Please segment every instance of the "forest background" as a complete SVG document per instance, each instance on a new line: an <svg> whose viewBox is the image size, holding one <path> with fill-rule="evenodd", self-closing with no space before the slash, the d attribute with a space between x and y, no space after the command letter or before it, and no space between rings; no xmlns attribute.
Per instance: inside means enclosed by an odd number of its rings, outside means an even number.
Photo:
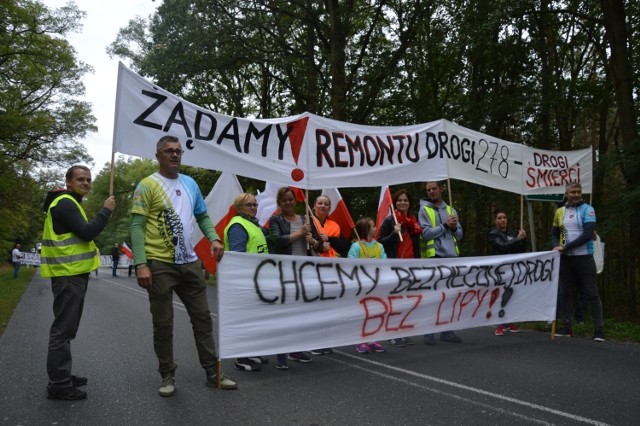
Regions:
<svg viewBox="0 0 640 426"><path fill-rule="evenodd" d="M599 234L606 244L606 270L597 278L607 318L640 323L638 294L640 267L640 149L638 101L640 45L640 3L621 0L551 1L440 0L424 1L300 0L292 1L164 0L150 17L133 19L106 50L137 72L173 93L204 108L236 117L269 118L309 112L347 122L372 125L407 125L445 119L492 136L538 148L565 151L591 147L594 154L594 192L584 197L596 207ZM0 249L8 253L17 241L28 251L40 240L44 215L42 205L46 191L64 185L63 172L74 163L94 164L81 140L96 127L90 104L80 99L84 92L80 77L92 69L78 60L65 36L77 30L84 15L73 3L52 11L36 0L0 0ZM487 233L493 226L493 208L506 208L512 229L520 225L520 196L460 181L452 181L450 190L465 233L460 252L468 256L489 254ZM118 207L105 231L95 241L103 253L108 253L114 242L128 242L132 191L139 180L157 169L151 160L116 157L114 184ZM375 216L380 190L369 188L341 188L341 193L353 217ZM550 249L549 234L556 203L532 202L537 250ZM98 211L109 192L110 163L94 174L94 186L84 205L89 217ZM184 167L183 171L194 177L206 196L220 174L216 171ZM424 182L408 182L390 189L409 188L416 202L425 196ZM238 177L245 191L263 190L264 182Z"/></svg>

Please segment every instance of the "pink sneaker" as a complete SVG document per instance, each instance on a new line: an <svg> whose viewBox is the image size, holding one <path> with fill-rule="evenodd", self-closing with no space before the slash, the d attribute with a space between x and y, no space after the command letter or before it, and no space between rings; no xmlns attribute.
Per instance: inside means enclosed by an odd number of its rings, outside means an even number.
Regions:
<svg viewBox="0 0 640 426"><path fill-rule="evenodd" d="M372 342L368 344L368 346L370 351L377 352L379 353L386 352L386 350L380 343L376 342Z"/></svg>
<svg viewBox="0 0 640 426"><path fill-rule="evenodd" d="M361 354L365 354L369 353L370 350L368 345L365 343L363 343L357 346L356 347L356 352Z"/></svg>
<svg viewBox="0 0 640 426"><path fill-rule="evenodd" d="M504 336L504 327L502 325L498 325L496 328L495 333L496 336Z"/></svg>

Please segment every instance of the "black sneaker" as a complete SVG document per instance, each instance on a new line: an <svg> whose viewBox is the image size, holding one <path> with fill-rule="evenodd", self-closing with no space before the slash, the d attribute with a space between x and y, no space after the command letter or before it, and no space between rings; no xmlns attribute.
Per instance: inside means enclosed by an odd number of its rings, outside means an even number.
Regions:
<svg viewBox="0 0 640 426"><path fill-rule="evenodd" d="M390 339L387 341L390 345L398 347L405 347L406 345L404 342L403 338L393 338L395 339Z"/></svg>
<svg viewBox="0 0 640 426"><path fill-rule="evenodd" d="M572 330L568 327L562 327L555 330L554 335L556 337L572 337Z"/></svg>
<svg viewBox="0 0 640 426"><path fill-rule="evenodd" d="M288 354L288 358L289 360L296 361L303 363L307 363L312 362L312 358L307 355L303 352L296 352Z"/></svg>
<svg viewBox="0 0 640 426"><path fill-rule="evenodd" d="M424 344L428 346L432 346L436 345L435 338L434 334L432 333L428 334L425 334L424 337Z"/></svg>
<svg viewBox="0 0 640 426"><path fill-rule="evenodd" d="M286 370L290 367L288 367L287 355L285 354L278 354L277 356L276 369L282 370Z"/></svg>
<svg viewBox="0 0 640 426"><path fill-rule="evenodd" d="M261 365L257 363L251 358L239 358L235 360L234 364L235 368L239 370L250 371L259 371L261 367Z"/></svg>
<svg viewBox="0 0 640 426"><path fill-rule="evenodd" d="M453 343L462 343L462 339L452 331L448 331L446 332L441 332L440 336L440 340L443 341Z"/></svg>
<svg viewBox="0 0 640 426"><path fill-rule="evenodd" d="M87 398L87 393L83 391L77 389L73 387L56 390L48 389L48 394L47 398L54 400L65 400L69 401L74 400L81 400Z"/></svg>
<svg viewBox="0 0 640 426"><path fill-rule="evenodd" d="M88 381L88 379L84 377L81 377L73 375L71 376L72 380L72 386L74 387L78 387L86 385Z"/></svg>
<svg viewBox="0 0 640 426"><path fill-rule="evenodd" d="M593 340L597 342L603 342L605 341L604 334L602 330L598 331L595 331L594 335Z"/></svg>
<svg viewBox="0 0 640 426"><path fill-rule="evenodd" d="M269 362L269 358L261 356L252 356L254 357L249 357L250 360L257 364L268 364Z"/></svg>

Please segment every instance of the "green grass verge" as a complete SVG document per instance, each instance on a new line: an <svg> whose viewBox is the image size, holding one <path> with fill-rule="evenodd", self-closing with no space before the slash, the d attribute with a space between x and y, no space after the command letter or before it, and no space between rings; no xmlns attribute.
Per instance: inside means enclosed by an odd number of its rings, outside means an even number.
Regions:
<svg viewBox="0 0 640 426"><path fill-rule="evenodd" d="M17 279L13 280L13 266L5 263L0 265L0 336L3 334L12 315L34 273L36 272L37 268L22 266L20 269L19 274Z"/></svg>

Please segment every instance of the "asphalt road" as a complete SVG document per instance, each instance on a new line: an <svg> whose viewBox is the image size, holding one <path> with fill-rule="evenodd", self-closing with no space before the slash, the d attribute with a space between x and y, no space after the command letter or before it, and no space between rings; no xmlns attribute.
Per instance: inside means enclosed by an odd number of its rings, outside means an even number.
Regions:
<svg viewBox="0 0 640 426"><path fill-rule="evenodd" d="M75 373L89 378L87 400L72 402L46 400L46 352L52 313L52 296L49 282L35 275L0 341L0 423L4 425L416 425L640 425L640 345L609 341L597 344L589 339L569 338L550 339L548 334L530 331L496 337L490 327L459 331L463 344L439 343L434 347L425 346L417 336L417 345L403 348L388 347L387 353L358 355L352 346L337 348L333 355L315 356L310 364L290 363L290 370L275 370L275 357L259 372L234 371L231 359L223 361L225 372L240 384L237 391L221 391L204 387L204 372L199 366L187 315L179 301L175 301L175 354L178 365L175 396L167 399L157 395L160 379L152 346L151 321L146 295L130 277L112 278L106 269L99 278L91 279L79 332L72 346ZM209 288L210 304L214 307L215 288Z"/></svg>

